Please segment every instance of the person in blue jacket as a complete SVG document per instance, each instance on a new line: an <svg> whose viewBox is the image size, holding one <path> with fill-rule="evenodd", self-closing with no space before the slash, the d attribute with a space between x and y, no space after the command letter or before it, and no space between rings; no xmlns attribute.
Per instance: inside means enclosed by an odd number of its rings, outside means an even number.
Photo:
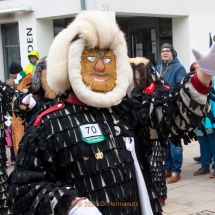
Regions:
<svg viewBox="0 0 215 215"><path fill-rule="evenodd" d="M197 134L200 145L201 159L201 168L193 173L194 176L202 175L208 173L210 173L210 152L214 161L215 159L215 123L211 121L212 120L208 117L206 117L203 122L203 124L206 130L207 134L208 135L204 135L199 129L195 129L196 134ZM211 112L213 115L214 118L215 108L215 101L211 99L210 100L211 108ZM215 165L213 162L212 167L214 169L213 173L210 174L210 178L215 178ZM215 87L215 77L213 77L212 80L213 91L210 93L214 93ZM215 94L212 94L212 95L214 98Z"/></svg>
<svg viewBox="0 0 215 215"><path fill-rule="evenodd" d="M163 78L165 83L166 83L172 88L182 81L182 80L186 75L186 71L182 64L178 60L176 51L174 49L173 45L169 43L164 43L161 47L161 53L162 63L156 68L161 77ZM166 150L165 170L165 174L167 179L167 183L172 183L176 182L181 178L180 174L181 172L181 168L183 160L183 157L181 141L180 137L171 135L171 136L168 141L167 152Z"/></svg>

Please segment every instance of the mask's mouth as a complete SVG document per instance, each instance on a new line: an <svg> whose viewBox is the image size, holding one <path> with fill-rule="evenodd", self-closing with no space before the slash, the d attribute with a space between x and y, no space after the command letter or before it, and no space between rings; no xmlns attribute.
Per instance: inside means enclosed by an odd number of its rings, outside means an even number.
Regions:
<svg viewBox="0 0 215 215"><path fill-rule="evenodd" d="M111 76L108 74L103 74L93 73L89 76L93 76L104 77Z"/></svg>
<svg viewBox="0 0 215 215"><path fill-rule="evenodd" d="M93 80L97 82L106 82L107 80L107 78L94 77Z"/></svg>
<svg viewBox="0 0 215 215"><path fill-rule="evenodd" d="M111 76L108 74L101 74L93 73L89 76L94 76L93 79L94 81L99 82L105 82L109 79L107 77Z"/></svg>

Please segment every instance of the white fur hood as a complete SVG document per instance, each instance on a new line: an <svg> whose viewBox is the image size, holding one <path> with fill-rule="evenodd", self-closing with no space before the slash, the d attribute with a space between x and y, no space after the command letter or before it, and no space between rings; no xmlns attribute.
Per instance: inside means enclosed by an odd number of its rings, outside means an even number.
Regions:
<svg viewBox="0 0 215 215"><path fill-rule="evenodd" d="M96 107L110 107L119 104L126 93L127 88L131 82L132 78L132 71L128 59L126 42L123 34L115 22L111 20L106 13L98 11L85 11L80 13L70 25L56 36L50 48L48 56L47 69L47 80L50 87L56 92L64 92L72 86L73 89L77 97L83 102L88 105ZM116 58L116 69L117 75L116 86L112 91L105 93L94 92L83 83L81 73L81 58L84 47L91 48L108 49L112 50Z"/></svg>

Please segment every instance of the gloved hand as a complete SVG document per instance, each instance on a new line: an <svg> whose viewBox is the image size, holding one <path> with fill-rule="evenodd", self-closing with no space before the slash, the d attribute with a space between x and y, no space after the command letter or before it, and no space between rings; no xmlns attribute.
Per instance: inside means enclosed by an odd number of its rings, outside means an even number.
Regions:
<svg viewBox="0 0 215 215"><path fill-rule="evenodd" d="M76 205L69 211L68 215L86 215L84 214L89 215L102 215L99 211L97 207L95 207L95 205L87 199L79 201L78 201Z"/></svg>
<svg viewBox="0 0 215 215"><path fill-rule="evenodd" d="M27 93L28 91L28 89L23 89L23 93Z"/></svg>
<svg viewBox="0 0 215 215"><path fill-rule="evenodd" d="M14 79L14 83L18 85L19 84L18 79Z"/></svg>
<svg viewBox="0 0 215 215"><path fill-rule="evenodd" d="M36 102L33 97L33 94L29 93L31 94L29 94L23 98L22 103L29 106L27 107L31 109L36 105Z"/></svg>
<svg viewBox="0 0 215 215"><path fill-rule="evenodd" d="M209 75L214 76L215 74L215 66L214 62L215 56L215 43L213 43L213 44L207 52L203 52L201 53L194 48L192 48L192 51L196 59L198 66L201 70L203 72Z"/></svg>

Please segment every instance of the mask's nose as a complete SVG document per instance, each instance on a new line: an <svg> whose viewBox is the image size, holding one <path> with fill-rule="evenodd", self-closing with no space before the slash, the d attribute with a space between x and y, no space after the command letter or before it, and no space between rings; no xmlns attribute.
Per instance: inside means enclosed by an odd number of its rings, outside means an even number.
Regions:
<svg viewBox="0 0 215 215"><path fill-rule="evenodd" d="M104 66L104 62L100 59L99 58L95 66L95 71L98 72L103 72L105 67Z"/></svg>

